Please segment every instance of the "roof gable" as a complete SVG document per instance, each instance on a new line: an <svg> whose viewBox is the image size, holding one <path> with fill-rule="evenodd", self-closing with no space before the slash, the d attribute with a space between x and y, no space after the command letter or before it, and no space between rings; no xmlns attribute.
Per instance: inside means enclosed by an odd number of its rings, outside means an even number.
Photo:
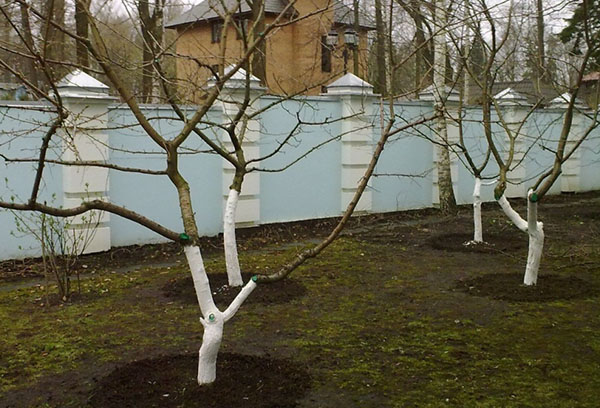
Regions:
<svg viewBox="0 0 600 408"><path fill-rule="evenodd" d="M185 12L180 16L173 19L164 26L167 28L174 28L199 22L222 18L226 14L227 10L233 10L238 4L236 0L204 0L204 1ZM334 18L334 24L340 25L353 26L354 22L354 13L352 8L346 5L341 1L335 0L333 4ZM287 0L265 0L265 14L279 14L283 12L288 4ZM375 29L374 25L362 12L359 16L359 27L365 29ZM241 0L238 9L235 14L250 14L252 10L248 0ZM297 13L292 7L290 14Z"/></svg>

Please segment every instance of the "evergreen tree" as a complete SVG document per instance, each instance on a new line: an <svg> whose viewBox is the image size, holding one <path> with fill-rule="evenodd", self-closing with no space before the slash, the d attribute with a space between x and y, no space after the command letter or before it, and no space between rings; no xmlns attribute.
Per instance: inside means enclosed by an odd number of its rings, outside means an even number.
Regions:
<svg viewBox="0 0 600 408"><path fill-rule="evenodd" d="M573 42L573 52L579 54L590 45L588 39L595 37L600 29L600 0L583 0L578 3L572 17L567 20L567 26L560 32L559 37L563 43ZM591 62L588 66L588 71L597 71L600 67L600 48L592 39L592 43L595 48L591 56Z"/></svg>

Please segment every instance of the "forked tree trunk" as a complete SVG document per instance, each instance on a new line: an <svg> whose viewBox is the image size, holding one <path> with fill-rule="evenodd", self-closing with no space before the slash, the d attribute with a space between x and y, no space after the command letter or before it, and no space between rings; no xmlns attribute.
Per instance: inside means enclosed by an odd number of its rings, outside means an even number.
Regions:
<svg viewBox="0 0 600 408"><path fill-rule="evenodd" d="M228 284L233 287L243 285L237 249L235 230L235 220L237 204L239 199L239 192L232 188L229 192L224 214L224 244L226 267L228 278Z"/></svg>
<svg viewBox="0 0 600 408"><path fill-rule="evenodd" d="M226 322L232 318L245 300L256 287L255 278L249 281L224 312L221 312L215 305L199 247L195 246L186 246L184 250L193 279L195 289L198 301L203 316L200 321L204 327L204 331L202 344L199 350L198 371L197 380L199 385L209 384L215 381L216 377L216 366L217 358L223 334L223 327Z"/></svg>
<svg viewBox="0 0 600 408"><path fill-rule="evenodd" d="M529 238L528 245L528 256L524 280L524 285L531 286L536 284L542 255L544 239L543 224L542 222L537 221L537 202L533 198L533 192L531 189L528 194L528 212L527 221L521 218L519 214L511 207L507 199L503 195L497 200L504 212L513 223L522 231L527 233Z"/></svg>

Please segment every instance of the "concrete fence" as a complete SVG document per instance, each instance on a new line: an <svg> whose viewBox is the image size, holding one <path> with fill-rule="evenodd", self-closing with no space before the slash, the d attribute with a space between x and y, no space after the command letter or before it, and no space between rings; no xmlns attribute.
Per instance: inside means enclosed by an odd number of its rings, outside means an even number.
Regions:
<svg viewBox="0 0 600 408"><path fill-rule="evenodd" d="M243 145L247 159L264 158L245 179L238 206L237 223L242 226L339 216L350 200L368 164L375 144L390 110L373 93L370 85L349 74L329 86L327 95L280 100L273 96L261 95L262 89L254 82L251 90L255 100L251 111L265 110L248 123ZM106 162L123 167L164 170L166 157L160 148L147 136L130 110L109 96L107 86L78 71L59 83L60 95L70 113L66 124L50 145L49 160ZM71 207L90 197L108 200L138 212L177 231L182 229L176 191L166 176L125 172L94 166L63 166L49 163L45 169L40 200L56 206ZM436 145L430 142L436 138L430 125L426 123L394 135L387 144L372 180L357 209L361 213L379 213L435 206L437 201ZM564 113L564 106L536 110L524 120L530 109L513 91L503 99L504 120L518 132L515 167L511 172L507 196L523 197L527 189L551 164ZM222 214L233 172L231 165L219 156L207 152L207 147L199 138L191 137L183 146L180 169L192 188L192 198L201 235L215 235L222 231ZM7 158L37 158L39 142L55 115L49 105L7 102L0 106L0 153ZM68 231L78 237L91 221L95 226L95 233L86 247L87 252L106 251L109 247L164 241L157 234L127 220L107 213L94 213L69 220ZM600 189L600 132L597 128L563 168L563 174L550 193L577 192ZM39 244L28 234L19 233L14 214L0 210L0 260L39 255ZM236 102L241 98L240 77L234 77L223 95L223 100L209 109L202 126L212 138L226 148L232 148L218 124L227 123L236 110ZM27 167L0 158L3 180L0 186L0 197L4 200L27 201L35 171L35 162ZM480 107L468 107L459 112L451 97L448 106L450 117L462 117L464 142L478 163L485 158L486 144L483 132ZM148 105L142 108L152 124L165 138L173 137L183 126L169 106ZM461 153L452 154L452 172L455 192L459 203L470 203L474 179ZM425 92L419 101L396 102L393 110L398 127L432 114L431 95ZM580 113L575 116L572 132L579 135L589 125L590 119ZM494 137L501 142L507 138L504 129L495 122ZM458 140L458 125L449 120L449 139ZM493 199L493 185L483 188L482 197L489 201ZM492 159L483 174L491 177L498 171ZM279 143L291 134L283 148Z"/></svg>

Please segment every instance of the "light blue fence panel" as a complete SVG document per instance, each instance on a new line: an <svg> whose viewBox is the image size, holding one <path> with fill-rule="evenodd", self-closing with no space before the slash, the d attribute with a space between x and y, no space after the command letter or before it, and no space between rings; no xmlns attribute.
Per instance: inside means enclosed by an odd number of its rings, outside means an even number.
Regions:
<svg viewBox="0 0 600 408"><path fill-rule="evenodd" d="M207 146L193 133L181 148L180 171L189 183L198 226L202 235L215 235L221 230L222 174L222 162L220 157L205 153ZM111 201L135 211L176 231L183 231L177 191L166 175L148 175L115 171L110 171L110 191ZM166 166L166 156L160 147L156 145L138 124L136 120L128 109L118 108L109 111L111 154L111 163L129 167L157 170L164 170ZM111 216L111 239L114 246L165 241L159 235L135 223L117 216ZM183 123L174 119L174 114L169 108L153 107L146 107L144 113L154 119L150 121L164 138L171 139L180 131ZM211 111L207 118L212 121L220 121L220 111Z"/></svg>
<svg viewBox="0 0 600 408"><path fill-rule="evenodd" d="M387 212L428 207L432 202L432 166L433 148L430 141L431 135L431 123L426 123L397 133L389 138L375 170L375 176L370 183L373 193L373 212ZM432 114L431 104L426 103L412 102L413 103L395 104L394 111L396 117L394 125L396 129ZM375 128L374 140L378 140L381 130L380 125ZM386 115L390 115L387 108Z"/></svg>
<svg viewBox="0 0 600 408"><path fill-rule="evenodd" d="M592 133L588 135L586 139L580 148L580 163L581 163L579 179L579 185L580 191L585 191L600 190L600 125ZM584 123L584 128L587 128L593 121L589 118Z"/></svg>
<svg viewBox="0 0 600 408"><path fill-rule="evenodd" d="M37 159L42 140L56 114L51 111L50 107L34 103L21 102L8 104L0 107L0 152L8 158ZM20 164L7 162L0 157L1 178L0 183L0 199L8 201L14 198L14 202L26 202L30 197L37 167L37 163ZM10 211L0 210L0 259L21 258L29 256L38 256L41 251L39 242L30 234L18 233L15 217ZM59 166L52 164L47 164L44 170L39 192L38 201L58 206L62 205L62 170ZM59 135L53 135L47 155L47 159L56 159L60 156L61 140ZM37 215L28 212L18 214L26 220L29 219L28 225L35 226L35 221L40 219Z"/></svg>
<svg viewBox="0 0 600 408"><path fill-rule="evenodd" d="M305 124L301 125L290 140L278 153L262 162L259 167L269 170L286 169L280 172L261 172L261 223L269 223L338 216L341 211L341 160L340 123L341 107L338 101L324 98L310 98L304 101L289 100L268 110L262 114L261 156L265 156L276 150L298 123L298 116ZM263 98L263 104L273 103L274 98Z"/></svg>

